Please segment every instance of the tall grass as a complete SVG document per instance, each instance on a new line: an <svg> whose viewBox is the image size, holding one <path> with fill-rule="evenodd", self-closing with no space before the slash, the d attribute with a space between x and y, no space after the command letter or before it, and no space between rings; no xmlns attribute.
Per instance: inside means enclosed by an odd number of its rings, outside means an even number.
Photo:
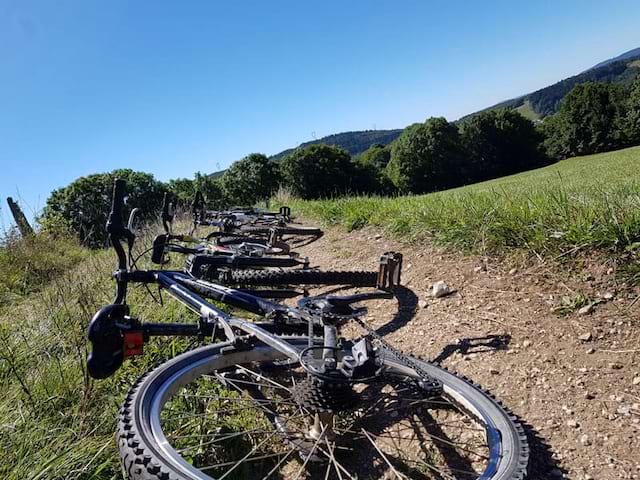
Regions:
<svg viewBox="0 0 640 480"><path fill-rule="evenodd" d="M116 259L111 251L90 251L43 235L28 240L16 241L2 255L38 259L39 274L44 281L28 283L28 292L13 293L0 308L0 379L2 387L0 408L0 479L92 479L109 480L122 478L114 436L118 408L126 392L142 372L154 365L183 351L188 345L186 340L157 340L145 346L145 355L130 361L110 380L94 381L87 376L85 361L88 350L85 338L88 322L98 309L112 300L113 284L110 278ZM147 295L144 289L132 288L129 298L133 314L146 321L194 321L184 308L172 302L162 309ZM0 262L0 278L5 272L15 272L17 263ZM140 242L140 248L149 244L148 239Z"/></svg>
<svg viewBox="0 0 640 480"><path fill-rule="evenodd" d="M619 151L566 160L545 168L451 190L424 195L387 198L361 196L317 201L287 200L294 212L351 230L370 225L377 226L399 238L417 241L428 238L438 243L467 251L496 253L512 249L525 249L541 254L555 254L573 249L610 249L621 251L640 240L640 146Z"/></svg>

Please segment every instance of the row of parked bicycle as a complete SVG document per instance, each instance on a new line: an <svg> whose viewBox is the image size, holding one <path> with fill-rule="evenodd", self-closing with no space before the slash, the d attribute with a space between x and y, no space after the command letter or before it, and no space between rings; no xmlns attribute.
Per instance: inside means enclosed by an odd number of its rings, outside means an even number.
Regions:
<svg viewBox="0 0 640 480"><path fill-rule="evenodd" d="M255 291L257 295L278 298L288 298L298 295L302 292L286 287L317 285L343 285L376 287L378 280L378 271L325 271L311 267L309 258L300 256L293 248L311 243L324 235L320 228L305 227L293 222L290 207L281 207L276 213L254 208L234 208L226 210L207 210L201 193L197 191L192 207L192 228L188 234L173 233L174 204L171 194L164 194L161 217L164 233L154 238L151 260L158 265L167 264L169 252L186 254L185 271L196 278L222 283L231 286L245 287L270 286L278 289Z"/></svg>
<svg viewBox="0 0 640 480"><path fill-rule="evenodd" d="M525 478L529 449L521 426L497 401L472 383L432 363L397 351L367 320L366 300L399 299L402 254L390 252L382 254L377 271L328 271L314 268L309 258L299 255L294 249L319 239L324 232L295 223L287 206L273 213L252 208L209 210L200 194L194 200L188 233L174 232L174 200L166 194L160 212L164 232L156 236L147 252L158 269L139 270L137 257L133 259L135 210L124 224L125 181L116 180L107 230L117 256L116 293L113 303L100 309L89 323L88 336L92 348L86 363L93 378L104 379L114 374L128 357L142 354L146 343L156 336L191 337L199 344L146 373L129 391L118 416L117 439L123 470L130 480L242 479L469 478L512 480ZM145 322L132 314L126 295L129 283L156 285L194 313L194 322ZM309 286L359 287L356 293L338 288L317 295ZM184 254L184 264L169 255ZM345 333L347 323L358 326Z"/></svg>

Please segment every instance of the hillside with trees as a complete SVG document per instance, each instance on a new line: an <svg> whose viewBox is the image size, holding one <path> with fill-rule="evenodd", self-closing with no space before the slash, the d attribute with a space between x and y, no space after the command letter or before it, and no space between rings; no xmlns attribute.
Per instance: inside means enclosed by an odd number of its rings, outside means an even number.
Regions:
<svg viewBox="0 0 640 480"><path fill-rule="evenodd" d="M557 113L536 124L512 109L489 110L455 123L438 116L409 126L391 144L375 143L358 155L353 155L346 149L335 145L311 144L291 151L276 162L261 153L253 153L236 162L222 175L215 178L197 173L193 179L177 179L164 183L157 181L151 174L122 170L79 178L66 187L54 191L47 201L41 221L46 230L72 232L85 244L96 247L104 245L106 238L104 230L112 183L115 177L127 178L132 190L130 206L140 208L143 216L156 214L164 191L172 191L183 206L188 206L197 191L202 192L211 208L267 201L281 188L299 199L320 199L359 194L389 196L435 192L535 169L565 158L610 151L640 144L640 78L632 84L588 83L575 86L563 99Z"/></svg>
<svg viewBox="0 0 640 480"><path fill-rule="evenodd" d="M402 132L402 128L393 130L372 130L345 132L331 135L315 140L303 143L296 148L298 149L308 147L308 146L321 144L335 146L343 149L353 156L357 156L361 154L374 144L387 145L394 141ZM291 148L270 157L273 161L280 161L297 149Z"/></svg>
<svg viewBox="0 0 640 480"><path fill-rule="evenodd" d="M640 74L640 49L635 49L618 57L619 59L602 62L589 70L560 81L552 85L513 99L505 101L483 110L512 109L530 109L533 118L540 119L557 112L563 99L575 86L586 83L594 82L621 85L630 85ZM473 113L462 118L463 120L478 113Z"/></svg>

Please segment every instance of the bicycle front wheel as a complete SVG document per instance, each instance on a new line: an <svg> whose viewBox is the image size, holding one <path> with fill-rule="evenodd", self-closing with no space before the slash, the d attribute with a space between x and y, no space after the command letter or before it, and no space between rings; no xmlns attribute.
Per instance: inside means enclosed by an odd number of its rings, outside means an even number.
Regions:
<svg viewBox="0 0 640 480"><path fill-rule="evenodd" d="M429 398L416 384L418 373L387 354L383 360L387 374L374 383L356 384L347 392L340 389L330 392L314 387L299 364L287 361L280 352L261 344L247 350L235 350L227 344L215 344L188 352L162 365L144 377L130 392L121 409L118 432L121 460L131 480L223 479L379 478L468 479L524 479L529 452L522 429L504 409L487 394L467 381L431 364L413 359L419 367L444 384L444 393L439 398ZM309 344L305 337L286 337L287 341L301 348Z"/></svg>

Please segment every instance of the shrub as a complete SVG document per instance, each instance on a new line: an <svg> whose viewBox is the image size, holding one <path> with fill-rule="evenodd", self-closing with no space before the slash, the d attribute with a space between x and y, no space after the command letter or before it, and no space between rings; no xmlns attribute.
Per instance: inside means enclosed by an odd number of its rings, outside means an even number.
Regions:
<svg viewBox="0 0 640 480"><path fill-rule="evenodd" d="M82 249L76 240L68 236L55 236L47 232L41 232L25 238L19 237L15 231L10 231L0 245L0 306L8 303L17 297L25 295L38 289L52 279L62 274L72 266L87 255L86 250Z"/></svg>
<svg viewBox="0 0 640 480"><path fill-rule="evenodd" d="M352 188L354 176L356 171L349 155L345 150L337 147L325 145L312 145L307 147L296 150L282 160L281 169L285 185L296 195L304 199L311 199L331 196L348 192Z"/></svg>
<svg viewBox="0 0 640 480"><path fill-rule="evenodd" d="M385 170L394 186L402 193L421 193L444 189L459 184L463 153L459 134L456 126L448 122L445 118L430 118L423 123L409 126L393 144L391 150L391 159Z"/></svg>
<svg viewBox="0 0 640 480"><path fill-rule="evenodd" d="M107 238L105 226L110 208L114 179L121 178L127 180L128 200L127 204L132 208L140 207L142 216L146 217L160 209L164 188L163 184L154 179L153 175L126 169L119 169L109 173L95 174L78 178L67 186L54 191L48 199L40 221L46 231L57 233L63 228L67 229L77 236L85 244L92 247L96 247L105 245Z"/></svg>
<svg viewBox="0 0 640 480"><path fill-rule="evenodd" d="M468 180L475 182L507 175L541 166L546 163L540 147L542 136L531 121L514 110L499 110L482 112L461 123L461 137L469 159L465 163L465 173Z"/></svg>
<svg viewBox="0 0 640 480"><path fill-rule="evenodd" d="M229 169L227 169L221 179L221 185L222 191L230 203L244 205L253 205L259 201L269 198L278 188L279 184L279 173L277 164L269 160L265 155L257 153L253 153L238 161L233 163Z"/></svg>

